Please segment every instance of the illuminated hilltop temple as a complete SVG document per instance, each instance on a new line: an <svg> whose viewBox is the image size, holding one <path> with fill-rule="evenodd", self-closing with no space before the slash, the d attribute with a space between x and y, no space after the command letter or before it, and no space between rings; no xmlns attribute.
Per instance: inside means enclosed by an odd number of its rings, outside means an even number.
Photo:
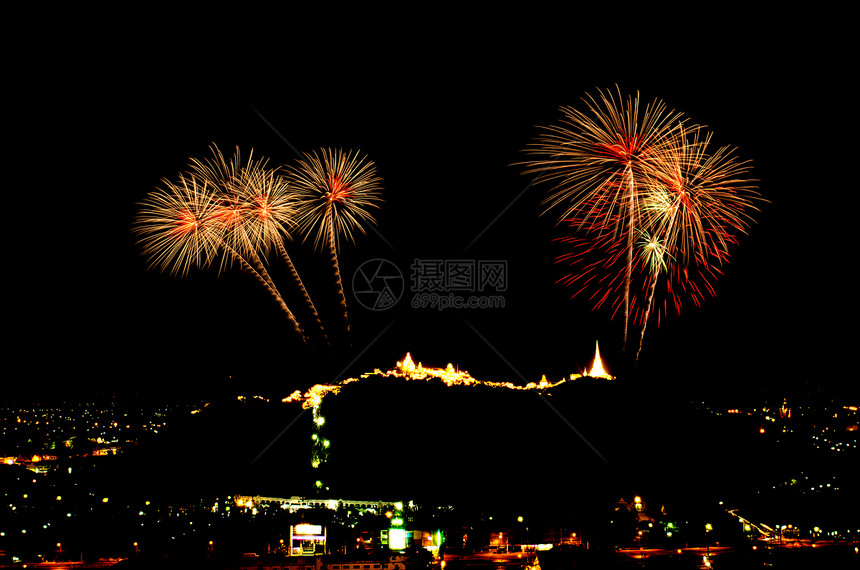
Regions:
<svg viewBox="0 0 860 570"><path fill-rule="evenodd" d="M616 379L604 369L597 342L596 343L595 357L590 370L584 370L581 374L575 373L556 382L549 382L544 374L539 382L529 382L523 386L509 382L499 382L474 379L467 371L457 369L450 363L444 368L424 367L422 363L416 363L408 352L403 360L397 362L395 368L385 371L376 368L373 372L361 374L359 378L347 378L336 384L316 384L304 393L297 390L282 400L284 403L300 402L303 408L317 410L326 395L339 393L343 386L372 376L404 378L406 380L427 380L438 379L448 386L482 386L515 390L546 390L580 378L587 377L609 380ZM315 421L320 421L315 415Z"/></svg>
<svg viewBox="0 0 860 570"><path fill-rule="evenodd" d="M450 363L444 368L436 368L424 367L420 362L416 364L409 353L392 369L385 371L376 368L373 372L363 374L358 378L347 378L335 384L316 384L303 393L298 389L281 401L285 403L300 402L303 409L311 409L313 416L312 451L311 464L314 469L318 469L327 462L331 442L322 434L326 418L321 415L321 405L325 396L329 394L338 394L345 385L373 376L402 378L408 381L429 381L435 379L441 380L446 386L482 386L492 388L527 391L532 390L545 391L570 381L585 377L607 380L615 380L604 368L597 343L591 370L584 370L582 374L573 374L556 382L550 382L544 374L539 382L529 382L524 385L475 379L468 372L457 369ZM321 478L314 481L315 491L320 492L326 488Z"/></svg>
<svg viewBox="0 0 860 570"><path fill-rule="evenodd" d="M599 346L596 340L595 347L595 356L593 365L590 371L586 371L583 375L589 377L610 380L614 380L614 377L608 374L603 367L599 351Z"/></svg>

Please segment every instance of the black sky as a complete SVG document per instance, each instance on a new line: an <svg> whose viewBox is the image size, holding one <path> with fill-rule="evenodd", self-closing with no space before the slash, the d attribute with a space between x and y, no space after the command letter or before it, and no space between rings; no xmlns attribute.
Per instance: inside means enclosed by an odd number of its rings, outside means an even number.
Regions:
<svg viewBox="0 0 860 570"><path fill-rule="evenodd" d="M37 397L56 390L84 395L111 388L165 391L223 383L229 375L234 388L279 390L330 380L346 367L346 375L390 366L407 351L428 365L458 364L479 378L559 377L587 366L597 339L610 369L620 358L620 326L553 283L563 274L552 261L559 252L551 219L538 217L543 188L525 189L529 181L513 164L540 126L557 121L559 105L576 105L585 93L618 85L624 94L638 90L646 101L657 98L713 130L716 144L737 146L740 157L752 160L766 204L718 285L718 297L648 330L639 372L661 390L693 385L733 390L813 379L846 388L852 383L856 318L850 274L854 211L858 205L852 168L856 117L851 111L854 59L837 33L827 37L742 27L714 36L694 35L633 56L629 47L611 53L591 41L527 40L513 29L500 33L457 28L415 34L316 47L315 38L262 48L253 44L171 51L161 35L56 44L50 55L16 66L17 98L6 110L12 126L12 226L6 275L16 285L7 302L12 341L8 341L10 391ZM373 313L358 307L349 291L354 347L317 364L296 346L284 317L254 282L236 273L218 277L206 271L181 281L147 271L129 230L137 204L163 177L174 178L192 156L202 156L213 141L223 149L251 149L278 164L294 160L294 153L327 146L360 149L374 160L384 181L385 199L377 230L342 252L341 269L348 288L354 270L365 260L381 257L395 262L406 274L413 259L504 259L509 265L505 310L415 310L404 300L393 310ZM296 264L324 315L335 307L325 258L295 246Z"/></svg>

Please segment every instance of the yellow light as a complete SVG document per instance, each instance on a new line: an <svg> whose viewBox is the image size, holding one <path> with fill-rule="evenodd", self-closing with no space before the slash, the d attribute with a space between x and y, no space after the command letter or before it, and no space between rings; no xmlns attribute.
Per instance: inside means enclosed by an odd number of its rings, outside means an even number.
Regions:
<svg viewBox="0 0 860 570"><path fill-rule="evenodd" d="M634 498L634 502L637 503L641 503L641 497L639 496L635 496Z"/></svg>
<svg viewBox="0 0 860 570"><path fill-rule="evenodd" d="M596 348L594 362L591 370L586 372L584 375L594 378L598 378L612 380L615 378L608 374L603 367L601 358L599 352L599 346L597 341L595 342Z"/></svg>
<svg viewBox="0 0 860 570"><path fill-rule="evenodd" d="M321 525L317 525L304 523L301 523L294 526L294 534L297 535L309 536L320 535L322 534L323 530Z"/></svg>

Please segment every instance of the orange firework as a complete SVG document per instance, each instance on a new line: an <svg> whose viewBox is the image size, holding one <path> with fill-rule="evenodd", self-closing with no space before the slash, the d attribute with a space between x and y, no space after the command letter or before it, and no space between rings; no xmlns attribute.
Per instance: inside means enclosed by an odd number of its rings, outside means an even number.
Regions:
<svg viewBox="0 0 860 570"><path fill-rule="evenodd" d="M217 219L218 205L212 188L194 178L180 177L176 183L162 179L162 186L155 189L141 204L141 209L132 229L140 236L139 242L150 267L181 277L187 275L192 267L204 267L210 264L218 251L220 239L220 229Z"/></svg>
<svg viewBox="0 0 860 570"><path fill-rule="evenodd" d="M328 342L321 320L314 304L303 282L284 245L284 239L292 240L291 231L297 226L295 197L287 179L279 170L266 168L264 163L249 163L241 175L237 190L238 194L246 205L249 239L257 250L267 254L271 248L276 249L300 291L308 309L314 318L324 341Z"/></svg>
<svg viewBox="0 0 860 570"><path fill-rule="evenodd" d="M307 240L312 239L318 249L328 249L334 273L347 334L349 330L348 312L339 269L337 251L340 239L354 242L356 233L365 233L364 224L376 224L370 209L379 207L382 201L381 192L381 179L377 174L373 162L350 151L324 149L319 152L307 153L293 166L287 167L287 175L297 199L298 223Z"/></svg>
<svg viewBox="0 0 860 570"><path fill-rule="evenodd" d="M238 147L230 160L226 159L214 143L211 147L212 157L203 160L192 159L190 169L218 191L219 208L215 214L220 224L222 245L227 253L222 259L222 269L226 264L237 262L246 272L250 268L254 277L258 279L275 299L303 341L307 341L303 328L287 305L260 257L276 240L280 241L288 228L293 225L294 206L285 180L268 171L266 159L254 160L252 150L247 160L243 161Z"/></svg>
<svg viewBox="0 0 860 570"><path fill-rule="evenodd" d="M649 238L643 244L643 254L650 259L650 290L644 307L637 359L639 355L661 270L665 271L670 263L674 270L682 270L686 278L688 268L723 264L729 260L729 245L737 243L738 234L745 233L752 220L751 211L757 210L755 203L761 200L752 181L746 178L752 167L750 161L739 161L734 155L734 149L723 147L708 155L711 133L701 136L701 129L697 127L690 131L680 130L669 145L662 148L660 158L649 165L649 190L644 201L643 235Z"/></svg>
<svg viewBox="0 0 860 570"><path fill-rule="evenodd" d="M307 239L313 235L314 245L320 249L339 246L341 237L354 242L356 232L365 234L364 224L377 224L370 210L382 204L381 189L381 178L377 175L374 163L356 153L325 149L319 153L304 153L304 159L298 161L295 166L287 167L288 178L297 198L298 223Z"/></svg>
<svg viewBox="0 0 860 570"><path fill-rule="evenodd" d="M560 125L547 126L536 141L527 147L526 153L536 157L524 163L524 174L536 174L535 181L549 183L552 188L543 203L546 207L545 213L559 209L558 222L565 220L582 228L587 227L600 233L611 231L626 241L627 265L624 275L624 347L626 345L630 305L630 284L634 262L634 243L637 232L641 188L649 183L648 164L656 160L682 123L681 114L668 110L662 101L657 100L641 109L638 95L624 99L618 89L616 98L612 92L598 90L598 98L589 95L584 100L586 111L570 107L561 107L564 118Z"/></svg>
<svg viewBox="0 0 860 570"><path fill-rule="evenodd" d="M286 183L267 169L265 160L254 161L251 156L243 165L238 148L231 160L227 160L216 146L211 146L213 157L203 160L191 159L189 174L180 175L178 183L164 182L164 188L158 188L143 201L141 210L135 221L134 229L140 236L144 254L150 261L150 266L184 277L192 266L209 266L219 252L223 252L221 270L233 262L257 280L277 302L303 341L307 341L302 328L285 302L257 252L267 250L292 223L293 205L286 191Z"/></svg>
<svg viewBox="0 0 860 570"><path fill-rule="evenodd" d="M552 184L544 212L558 209L575 236L561 239L573 248L559 259L578 269L560 280L580 293L588 292L595 308L609 303L613 315L623 311L625 349L629 322L641 326L639 350L654 303L656 285L664 272L667 297L656 309L658 317L671 305L679 312L683 297L699 304L704 296L715 294L712 283L720 272L718 267L729 260L729 247L748 228L758 195L746 176L751 168L749 162L738 161L728 146L709 153L710 136L697 126L688 127L680 113L667 112L664 104L657 100L640 113L639 98L616 99L611 93L598 92L599 99L589 96L586 101L587 112L562 107L565 118L561 125L549 127L526 152L539 157L526 163L526 173L536 173L536 180Z"/></svg>

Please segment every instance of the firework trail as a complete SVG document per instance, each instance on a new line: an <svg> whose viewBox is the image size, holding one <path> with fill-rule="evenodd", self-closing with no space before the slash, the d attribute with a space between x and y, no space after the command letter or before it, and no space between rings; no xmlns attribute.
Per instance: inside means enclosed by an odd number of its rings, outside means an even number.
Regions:
<svg viewBox="0 0 860 570"><path fill-rule="evenodd" d="M722 273L719 268L729 261L729 248L752 222L751 212L760 198L746 176L751 169L751 163L739 161L728 146L709 154L711 135L698 126L688 127L680 122L666 137L649 149L647 158L640 161L636 197L629 199L628 209L637 213L627 217L621 210L606 212L599 193L585 197L579 201L580 211L566 220L575 235L559 240L571 246L569 252L559 257L558 261L567 262L577 270L559 280L567 286L575 287L574 296L586 292L595 309L608 303L614 317L623 310L626 330L628 322L641 328L636 358L638 362L646 327L653 312L658 320L671 306L679 314L685 298L699 306L704 297L716 295L712 282ZM664 274L666 296L661 305L655 306L657 286ZM630 230L625 235L607 232L606 227L617 227L622 220ZM633 233L638 237L631 247Z"/></svg>
<svg viewBox="0 0 860 570"><path fill-rule="evenodd" d="M247 272L249 268L279 305L303 343L307 343L307 337L299 322L286 304L276 285L263 264L257 251L270 249L273 239L281 239L280 234L286 232L288 227L294 223L291 219L295 209L284 185L272 185L266 188L266 159L254 160L252 150L244 166L238 147L231 160L227 160L215 144L210 147L213 157L201 160L192 158L190 168L194 173L216 189L220 207L216 214L220 222L223 246L226 254L222 259L222 270L231 263L236 262Z"/></svg>
<svg viewBox="0 0 860 570"><path fill-rule="evenodd" d="M313 317L324 340L328 343L324 327L314 304L284 244L284 239L292 239L291 230L296 227L296 208L295 199L287 180L278 170L266 168L264 163L250 161L244 173L240 178L237 190L242 198L249 206L249 237L256 250L268 255L272 247L276 250L302 295L308 310Z"/></svg>
<svg viewBox="0 0 860 570"><path fill-rule="evenodd" d="M662 147L663 155L649 165L652 169L649 178L652 183L643 207L646 213L643 234L647 239L642 243L642 252L652 273L650 289L641 326L641 332L636 357L638 361L660 273L667 268L666 255L672 265L686 267L696 263L717 265L727 263L729 258L729 245L737 243L737 236L745 232L753 220L749 212L757 210L755 203L761 199L751 181L746 178L752 167L750 161L739 161L734 155L734 149L723 147L708 155L711 133L702 135L701 128L697 127L690 131L681 128L673 139L673 144Z"/></svg>
<svg viewBox="0 0 860 570"><path fill-rule="evenodd" d="M144 256L148 258L150 268L156 268L176 276L186 276L192 267L204 268L212 263L219 250L223 250L237 261L242 269L254 277L278 300L282 310L290 311L267 280L224 240L224 214L220 195L207 183L199 183L193 175L187 178L181 175L177 183L162 180L163 186L148 196L141 205L141 210L135 222L134 231L139 234Z"/></svg>
<svg viewBox="0 0 860 570"><path fill-rule="evenodd" d="M351 151L324 149L317 153L304 153L304 159L298 160L295 165L286 167L287 177L296 197L298 214L297 222L306 240L313 238L314 245L318 250L328 249L347 335L350 331L348 311L340 273L337 252L341 238L354 243L356 232L365 234L364 223L375 224L376 220L370 212L370 208L378 208L382 201L381 192L381 179L377 174L373 162Z"/></svg>
<svg viewBox="0 0 860 570"><path fill-rule="evenodd" d="M551 184L551 190L543 203L546 213L559 210L558 222L566 221L582 229L587 228L601 235L611 231L614 238L625 240L627 265L624 275L624 333L623 344L626 349L629 316L631 303L630 290L634 267L634 248L638 225L641 188L647 184L647 164L662 153L672 134L683 123L681 114L669 110L662 101L656 100L641 110L639 96L623 98L619 89L616 94L599 90L596 97L588 94L584 100L585 112L569 106L560 108L564 116L560 125L545 127L535 142L529 145L525 152L536 157L524 163L524 174L536 174L535 181Z"/></svg>
<svg viewBox="0 0 860 570"><path fill-rule="evenodd" d="M282 183L275 183L265 166L266 161L254 161L251 157L243 167L238 149L232 161L227 161L213 144L213 159L191 160L190 173L180 174L177 183L166 180L141 202L141 208L133 224L133 232L139 235L143 254L148 260L148 266L181 277L186 276L192 267L205 268L213 263L219 252L223 252L220 271L233 262L258 281L276 301L303 342L307 342L304 332L280 294L257 253L258 249L267 250L275 239L293 223L290 218L295 211Z"/></svg>

